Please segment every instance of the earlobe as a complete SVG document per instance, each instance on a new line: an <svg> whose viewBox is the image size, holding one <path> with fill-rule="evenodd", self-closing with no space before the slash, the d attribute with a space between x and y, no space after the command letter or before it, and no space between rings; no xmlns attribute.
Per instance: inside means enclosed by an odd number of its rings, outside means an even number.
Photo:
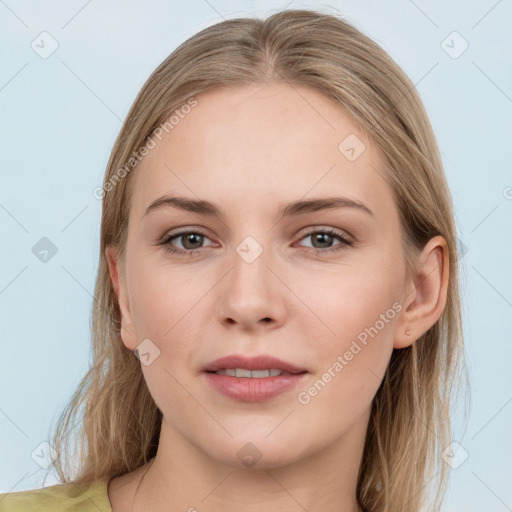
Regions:
<svg viewBox="0 0 512 512"><path fill-rule="evenodd" d="M441 315L446 303L449 277L449 258L447 245L445 239L440 236L436 236L427 243L419 258L418 268L408 284L410 291L404 299L405 307L394 340L394 348L404 348L411 345L434 325Z"/></svg>

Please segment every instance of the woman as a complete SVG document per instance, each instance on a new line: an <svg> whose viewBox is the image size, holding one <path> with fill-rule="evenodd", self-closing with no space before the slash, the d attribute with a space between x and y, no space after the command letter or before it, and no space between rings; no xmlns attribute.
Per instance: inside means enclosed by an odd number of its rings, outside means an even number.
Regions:
<svg viewBox="0 0 512 512"><path fill-rule="evenodd" d="M438 454L450 445L450 397L453 381L464 367L456 239L451 198L432 129L421 101L409 79L380 47L347 22L334 16L306 10L288 10L263 19L228 20L203 30L176 49L154 72L139 93L114 146L99 196L103 197L101 248L93 317L94 362L62 417L55 435L56 467L63 484L1 496L0 510L111 510L115 512L152 510L337 511L418 511L428 503L439 510L446 478L446 465ZM74 417L81 421L75 445L71 444Z"/></svg>

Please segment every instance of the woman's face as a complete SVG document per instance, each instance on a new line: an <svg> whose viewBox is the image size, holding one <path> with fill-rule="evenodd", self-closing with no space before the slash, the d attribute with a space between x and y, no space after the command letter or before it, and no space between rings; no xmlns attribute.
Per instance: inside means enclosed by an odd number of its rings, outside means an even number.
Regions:
<svg viewBox="0 0 512 512"><path fill-rule="evenodd" d="M364 440L372 400L380 384L396 341L408 288L401 242L399 214L389 186L383 178L384 170L380 153L341 109L319 93L308 88L277 84L212 90L197 97L197 104L158 140L134 173L125 265L119 269L123 343L132 351L140 345L141 367L151 393L164 418L164 428L210 458L233 465L248 464L247 454L267 468L293 462L350 439ZM204 370L217 359L232 355L273 357L295 366L302 374L256 378L213 374ZM266 362L263 367L281 369L278 362ZM179 198L183 201L163 202L161 198ZM230 364L243 369L242 362Z"/></svg>

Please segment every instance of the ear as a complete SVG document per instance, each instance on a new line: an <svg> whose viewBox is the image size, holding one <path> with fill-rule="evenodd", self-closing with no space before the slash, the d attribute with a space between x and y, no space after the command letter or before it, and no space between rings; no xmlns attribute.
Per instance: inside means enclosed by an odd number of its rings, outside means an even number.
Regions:
<svg viewBox="0 0 512 512"><path fill-rule="evenodd" d="M121 337L124 344L129 350L134 350L138 345L131 314L126 286L126 282L124 274L124 270L118 259L117 247L113 246L108 246L105 250L105 254L108 264L110 276L118 301L121 314Z"/></svg>
<svg viewBox="0 0 512 512"><path fill-rule="evenodd" d="M399 349L409 346L435 324L441 315L446 303L449 275L449 256L446 241L442 236L436 236L427 243L420 256L418 267L407 283L406 290L408 290L403 302L404 308L400 321L393 347Z"/></svg>

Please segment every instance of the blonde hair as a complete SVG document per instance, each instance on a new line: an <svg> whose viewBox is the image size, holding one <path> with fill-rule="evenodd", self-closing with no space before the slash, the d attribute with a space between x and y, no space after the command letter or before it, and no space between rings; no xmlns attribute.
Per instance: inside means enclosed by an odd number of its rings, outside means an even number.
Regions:
<svg viewBox="0 0 512 512"><path fill-rule="evenodd" d="M436 476L435 501L439 507L446 484L447 471L439 454L450 442L450 407L453 384L465 375L457 242L452 202L436 141L421 100L408 77L382 48L347 22L333 15L310 10L289 10L276 13L264 20L254 18L226 20L201 31L180 46L154 70L138 95L115 142L105 174L99 262L92 316L92 365L60 417L53 441L56 457L54 465L62 482L89 483L101 478L118 476L140 467L156 455L162 417L147 388L138 359L123 345L120 335L120 312L105 256L105 248L113 244L124 255L131 193L129 186L135 171L125 166L169 116L199 94L212 88L278 82L310 87L332 99L346 111L383 153L387 169L386 178L391 185L401 218L404 252L409 273L414 267L419 252L434 235L444 236L449 250L449 281L446 305L438 321L410 347L394 350L383 381L374 398L357 486L357 501L366 512L419 511L426 501L429 482ZM71 474L70 463L74 459L79 465L75 475ZM71 449L73 429L78 433Z"/></svg>

